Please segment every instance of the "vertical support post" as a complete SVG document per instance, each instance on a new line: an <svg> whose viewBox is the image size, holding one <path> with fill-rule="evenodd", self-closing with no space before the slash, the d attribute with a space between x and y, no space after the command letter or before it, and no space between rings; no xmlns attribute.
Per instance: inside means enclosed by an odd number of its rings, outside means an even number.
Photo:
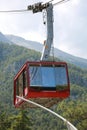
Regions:
<svg viewBox="0 0 87 130"><path fill-rule="evenodd" d="M41 56L41 60L45 61L49 59L48 58L50 54L51 47L53 43L53 5L52 4L48 4L50 5L46 8L47 16L47 23L46 21L47 29L47 38L44 44L43 51Z"/></svg>

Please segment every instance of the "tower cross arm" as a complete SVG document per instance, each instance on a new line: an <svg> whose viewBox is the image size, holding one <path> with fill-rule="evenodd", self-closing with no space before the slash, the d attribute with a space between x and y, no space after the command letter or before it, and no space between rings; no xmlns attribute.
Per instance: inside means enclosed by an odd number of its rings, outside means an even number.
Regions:
<svg viewBox="0 0 87 130"><path fill-rule="evenodd" d="M30 5L26 8L29 10L32 10L34 12L32 13L42 12L42 10L47 8L49 5L49 3L42 4L42 2L38 2L38 3L33 4L35 5Z"/></svg>

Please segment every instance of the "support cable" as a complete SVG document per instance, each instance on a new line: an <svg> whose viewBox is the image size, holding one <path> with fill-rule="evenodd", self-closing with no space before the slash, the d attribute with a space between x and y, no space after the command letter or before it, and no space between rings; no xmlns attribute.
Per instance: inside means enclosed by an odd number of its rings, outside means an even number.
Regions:
<svg viewBox="0 0 87 130"><path fill-rule="evenodd" d="M52 47L52 57L53 61L55 61L54 50L55 52L54 44L53 42L51 49Z"/></svg>
<svg viewBox="0 0 87 130"><path fill-rule="evenodd" d="M71 0L61 0L53 4L53 6L64 3L69 1Z"/></svg>
<svg viewBox="0 0 87 130"><path fill-rule="evenodd" d="M0 9L0 13L16 13L25 12L30 11L26 9L22 9L20 10L5 10L7 11L2 10L2 12Z"/></svg>
<svg viewBox="0 0 87 130"><path fill-rule="evenodd" d="M21 9L19 10L0 10L0 13L17 13L26 12L30 10L28 9ZM62 3L70 1L71 0L61 0L55 3L53 3L52 2L56 1L55 0L51 0L46 3L51 3L52 3L53 6L57 5L58 4L62 4Z"/></svg>

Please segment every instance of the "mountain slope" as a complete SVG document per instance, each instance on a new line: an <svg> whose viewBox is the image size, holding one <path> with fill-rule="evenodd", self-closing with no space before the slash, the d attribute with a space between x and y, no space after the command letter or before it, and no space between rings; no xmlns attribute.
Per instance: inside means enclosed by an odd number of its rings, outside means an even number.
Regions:
<svg viewBox="0 0 87 130"><path fill-rule="evenodd" d="M13 43L9 40L7 39L9 38L5 38L7 37L0 32L0 42L9 43Z"/></svg>
<svg viewBox="0 0 87 130"><path fill-rule="evenodd" d="M72 55L59 50L55 48L55 55L56 57L68 62L75 65L80 67L83 68L87 69L87 59L80 58Z"/></svg>
<svg viewBox="0 0 87 130"><path fill-rule="evenodd" d="M82 68L87 68L87 59L85 59L77 57L74 56L64 52L56 48L55 47L54 52L55 57L56 57L63 60L78 66ZM20 37L12 35L6 35L6 38L12 42L18 45L23 46L27 48L29 48L37 51L42 52L43 45L37 42L33 41L26 40Z"/></svg>
<svg viewBox="0 0 87 130"><path fill-rule="evenodd" d="M24 38L12 35L6 35L6 38L15 44L21 46L31 49L41 52L42 50L42 45L38 42L26 40Z"/></svg>

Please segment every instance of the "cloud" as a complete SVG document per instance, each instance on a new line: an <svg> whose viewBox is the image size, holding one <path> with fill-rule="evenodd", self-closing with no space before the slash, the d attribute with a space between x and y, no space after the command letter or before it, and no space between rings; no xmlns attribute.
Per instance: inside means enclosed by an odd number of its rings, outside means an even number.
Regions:
<svg viewBox="0 0 87 130"><path fill-rule="evenodd" d="M21 32L26 32L34 30L36 30L34 31L38 30L39 27L42 22L42 14L40 13L39 12L37 16L37 14L33 14L31 10L30 12L18 13L14 13L0 14L1 19L0 24L6 26L8 25L8 33L10 30L14 31L15 30L16 32L16 29L18 33L18 31ZM26 3L25 0L22 0L22 3L21 0L14 0L16 1L8 0L7 1L3 0L1 5L0 6L0 10L14 10L19 9L17 10L21 9L19 10L23 9L27 9L27 7L30 3L32 4L38 1L39 0L28 0L30 1L26 0L28 1ZM6 7L3 6L5 5ZM4 21L4 25L3 23ZM10 27L11 29L9 29Z"/></svg>
<svg viewBox="0 0 87 130"><path fill-rule="evenodd" d="M75 3L71 1L71 3L67 3L67 5L65 4L66 5L61 5L61 7L59 8L57 8L54 18L55 20L54 27L55 25L55 43L58 48L59 46L59 49L63 49L62 50L74 55L81 57L87 58L87 49L86 51L87 46L86 41L87 43L87 31L86 27L87 19L86 13L87 13L86 9L87 1L76 0L78 1L76 2ZM56 16L57 14L57 18ZM83 55L84 53L84 57Z"/></svg>

